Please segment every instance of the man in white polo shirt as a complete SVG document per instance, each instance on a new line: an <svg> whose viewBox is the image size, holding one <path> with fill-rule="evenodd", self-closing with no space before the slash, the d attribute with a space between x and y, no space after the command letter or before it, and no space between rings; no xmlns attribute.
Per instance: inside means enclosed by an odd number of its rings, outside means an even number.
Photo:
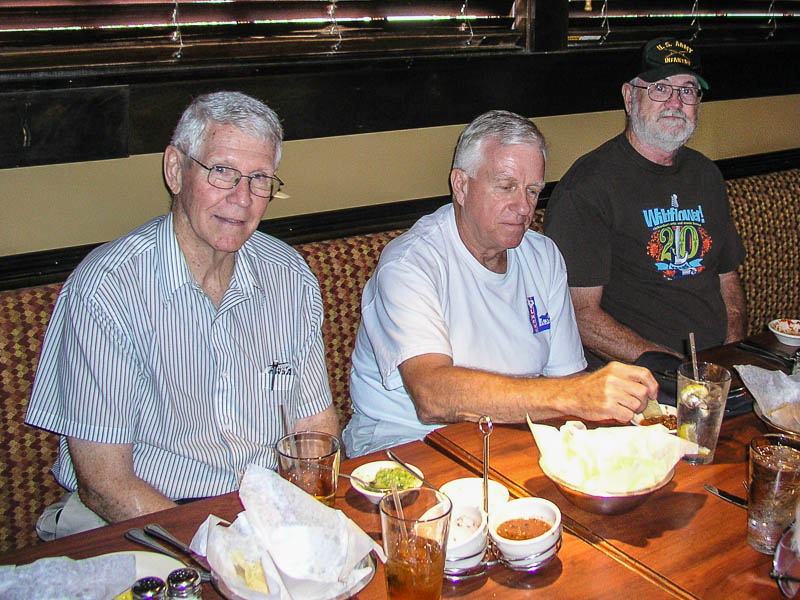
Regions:
<svg viewBox="0 0 800 600"><path fill-rule="evenodd" d="M563 260L554 242L529 229L544 181L545 143L540 131L527 119L505 111L491 111L475 119L459 137L450 178L453 202L418 221L409 231L389 243L363 293L361 322L354 351L350 385L354 414L342 436L351 457L419 438L442 424L488 415L496 422L522 422L527 414L534 420L570 414L589 420L614 419L624 423L645 408L648 397L655 397L658 386L647 369L615 363L593 374L574 375L586 367L569 293Z"/></svg>

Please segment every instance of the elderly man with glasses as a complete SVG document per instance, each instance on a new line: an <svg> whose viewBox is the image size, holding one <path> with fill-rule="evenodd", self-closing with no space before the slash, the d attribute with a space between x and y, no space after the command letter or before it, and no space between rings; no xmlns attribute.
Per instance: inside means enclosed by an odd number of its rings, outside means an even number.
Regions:
<svg viewBox="0 0 800 600"><path fill-rule="evenodd" d="M550 198L544 221L545 234L556 242L566 261L569 285L583 344L598 359L665 365L682 361L691 331L701 349L743 338L745 315L743 291L736 270L745 252L730 215L724 180L715 164L698 152L685 146L697 126L701 98L708 84L700 74L698 50L674 38L664 37L649 41L643 48L640 73L621 88L628 123L624 132L578 160L561 179Z"/></svg>
<svg viewBox="0 0 800 600"><path fill-rule="evenodd" d="M610 419L628 423L657 394L657 385L648 369L614 363L592 374L579 374L586 366L568 290L563 260L553 242L530 229L539 195L544 186L545 140L536 126L529 120L508 111L490 111L476 118L462 133L457 144L450 174L452 202L422 218L407 232L388 243L362 295L362 317L353 354L350 384L354 413L342 435L349 455L355 456L416 439L445 424L488 416L495 422L516 423L568 415L596 421Z"/></svg>
<svg viewBox="0 0 800 600"><path fill-rule="evenodd" d="M340 434L329 388L321 332L323 310L318 283L301 256L288 245L255 230L282 183L275 173L280 160L283 134L277 115L261 101L237 92L219 92L198 97L184 112L163 158L163 175L172 197L171 211L92 251L63 285L46 337L25 422L61 435L60 451L52 472L68 492L61 501L47 508L36 525L40 538L50 539L174 506L176 501L219 494L233 490L248 462L276 468L273 446L287 428L320 430Z"/></svg>

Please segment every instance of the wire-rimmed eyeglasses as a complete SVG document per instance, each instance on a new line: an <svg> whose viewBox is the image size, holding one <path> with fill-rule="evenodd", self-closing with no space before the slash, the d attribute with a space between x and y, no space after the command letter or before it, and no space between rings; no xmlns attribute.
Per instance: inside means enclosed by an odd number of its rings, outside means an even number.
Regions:
<svg viewBox="0 0 800 600"><path fill-rule="evenodd" d="M674 92L678 92L678 97L684 105L695 105L700 103L703 93L702 89L692 86L678 86L657 82L645 86L630 84L633 87L647 90L648 97L652 100L658 102L667 102L672 96Z"/></svg>
<svg viewBox="0 0 800 600"><path fill-rule="evenodd" d="M256 196L264 198L273 198L280 189L283 183L277 176L272 176L258 173L253 175L245 175L235 168L222 165L217 165L207 166L195 158L188 154L186 156L203 168L208 171L208 183L214 187L221 189L234 189L243 178L249 179L249 188L251 193Z"/></svg>

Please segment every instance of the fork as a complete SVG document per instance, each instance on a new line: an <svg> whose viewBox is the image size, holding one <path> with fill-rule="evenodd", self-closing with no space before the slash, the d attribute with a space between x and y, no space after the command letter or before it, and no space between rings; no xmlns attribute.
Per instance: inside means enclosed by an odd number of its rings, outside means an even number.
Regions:
<svg viewBox="0 0 800 600"><path fill-rule="evenodd" d="M157 552L175 559L185 564L185 561L178 555L165 547L150 537L142 529L136 528L126 530L124 537L130 541L137 543ZM206 583L211 582L211 576L209 571L205 568L199 568L195 567L199 575L202 582Z"/></svg>

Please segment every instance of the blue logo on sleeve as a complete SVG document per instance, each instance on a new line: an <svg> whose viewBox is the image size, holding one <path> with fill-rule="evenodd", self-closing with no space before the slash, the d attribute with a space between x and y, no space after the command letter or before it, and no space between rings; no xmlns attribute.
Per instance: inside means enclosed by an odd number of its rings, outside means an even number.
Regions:
<svg viewBox="0 0 800 600"><path fill-rule="evenodd" d="M547 312L541 315L539 315L536 307L535 298L532 296L527 298L527 302L529 315L529 318L532 328L534 334L551 329L550 328L550 318Z"/></svg>

